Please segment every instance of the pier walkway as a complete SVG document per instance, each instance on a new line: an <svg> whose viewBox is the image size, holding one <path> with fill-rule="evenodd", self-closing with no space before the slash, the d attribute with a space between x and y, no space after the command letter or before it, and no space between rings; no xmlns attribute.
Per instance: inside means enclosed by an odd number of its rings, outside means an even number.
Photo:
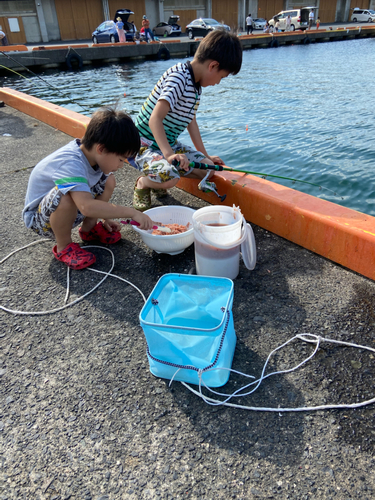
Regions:
<svg viewBox="0 0 375 500"><path fill-rule="evenodd" d="M0 391L1 395L0 430L0 499L5 500L25 498L98 500L189 499L217 500L262 498L371 500L375 496L374 405L355 410L348 409L301 413L262 413L208 406L178 383L169 384L152 376L148 369L145 339L137 317L144 301L134 289L117 279L108 278L97 290L75 306L48 316L14 315L0 311ZM253 224L258 252L257 267L249 272L241 263L239 276L234 282L233 317L238 340L232 368L258 377L269 352L298 333L308 332L330 338L375 347L375 282ZM296 372L267 379L255 394L239 402L253 406L291 407L360 402L374 397L374 356L363 351L323 344L315 358ZM70 136L7 105L0 109L0 172L1 238L0 260L14 250L38 240L37 236L25 228L21 216L28 178L35 163L70 140ZM0 303L11 309L35 311L58 307L64 304L66 281L65 266L53 259L50 242L35 245L14 255L1 266ZM122 241L112 248L116 260L113 273L137 285L147 297L159 278L166 273L195 273L193 245L177 257L153 253L130 227L124 227ZM116 174L117 182L113 202L130 205L137 172L129 165ZM312 352L312 346L297 341L278 355L270 370L294 366ZM101 278L87 270L71 273L71 300L87 292ZM197 209L208 203L176 187L164 203L185 205ZM106 250L95 249L98 270L108 271L111 262ZM246 381L232 374L225 391L231 393ZM77 230L73 238L79 242Z"/></svg>

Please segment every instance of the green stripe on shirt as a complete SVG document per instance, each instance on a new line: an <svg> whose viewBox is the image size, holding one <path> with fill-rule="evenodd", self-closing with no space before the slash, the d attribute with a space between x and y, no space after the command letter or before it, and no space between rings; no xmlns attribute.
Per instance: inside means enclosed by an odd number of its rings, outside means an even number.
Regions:
<svg viewBox="0 0 375 500"><path fill-rule="evenodd" d="M55 185L59 185L71 183L75 182L84 183L88 184L88 180L86 178L80 177L68 177L66 178L58 179L55 181Z"/></svg>

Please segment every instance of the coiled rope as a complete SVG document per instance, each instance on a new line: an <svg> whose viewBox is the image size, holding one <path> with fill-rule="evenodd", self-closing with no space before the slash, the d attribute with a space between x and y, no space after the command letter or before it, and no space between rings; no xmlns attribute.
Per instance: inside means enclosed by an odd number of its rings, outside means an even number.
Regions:
<svg viewBox="0 0 375 500"><path fill-rule="evenodd" d="M264 380L272 376L289 373L293 372L305 364L314 357L323 342L344 346L362 349L375 353L375 349L370 347L342 341L325 338L314 334L306 333L298 334L293 337L274 349L268 356L262 370L261 376L256 381L254 376L246 374L230 368L210 368L204 371L198 369L199 384L198 391L185 382L181 382L187 389L203 400L206 404L214 406L225 406L247 410L255 411L276 412L282 413L287 412L295 412L312 411L334 409L351 409L358 408L375 403L375 397L360 403L342 404L331 404L294 408L253 407L230 402L232 398L236 398L248 396L255 392ZM280 350L295 340L299 340L305 342L315 345L314 352L294 367L288 369L272 372L265 375L265 371L270 360L274 353ZM63 310L76 304L95 291L109 276L120 280L131 286L140 293L146 304L146 297L139 288L129 281L112 273L115 263L114 253L108 248L99 246L89 245L81 248L98 248L106 250L111 254L112 260L111 266L109 271L100 271L89 267L88 270L99 273L104 275L103 279L90 290L86 293L70 303L66 303L69 297L70 277L70 269L67 270L67 290L65 298L65 305L48 311L24 311L12 310L0 305L0 309L6 312L17 315L45 315L54 313ZM202 379L203 374L216 369L228 370L232 372L254 380L235 391L231 394L228 394L216 391L206 385ZM50 240L39 240L13 251L0 261L0 265L13 255L20 251L39 243L50 242ZM223 400L215 399L205 395L202 392L202 386L211 393L226 398ZM179 368L170 381L170 386L180 368ZM243 392L250 388L249 392Z"/></svg>

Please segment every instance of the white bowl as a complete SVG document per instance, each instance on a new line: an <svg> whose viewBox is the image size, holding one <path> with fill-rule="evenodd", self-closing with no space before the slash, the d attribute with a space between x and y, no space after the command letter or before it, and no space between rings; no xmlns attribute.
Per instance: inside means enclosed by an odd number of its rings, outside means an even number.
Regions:
<svg viewBox="0 0 375 500"><path fill-rule="evenodd" d="M171 255L175 255L181 253L194 242L194 232L192 222L192 217L196 210L182 206L160 206L149 209L144 212L155 222L163 224L171 224L175 223L183 225L190 223L192 227L183 233L172 235L153 235L151 230L142 230L135 226L132 226L135 231L139 233L144 243L150 248L158 253L166 253Z"/></svg>

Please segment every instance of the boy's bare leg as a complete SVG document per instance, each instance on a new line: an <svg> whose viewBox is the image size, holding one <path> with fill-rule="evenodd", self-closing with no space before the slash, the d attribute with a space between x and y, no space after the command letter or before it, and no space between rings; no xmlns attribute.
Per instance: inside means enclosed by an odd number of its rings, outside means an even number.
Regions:
<svg viewBox="0 0 375 500"><path fill-rule="evenodd" d="M169 189L173 187L177 184L179 179L177 178L164 182L161 183L152 181L148 176L143 176L138 179L137 185L137 189L144 189L148 188L155 189Z"/></svg>
<svg viewBox="0 0 375 500"><path fill-rule="evenodd" d="M104 190L102 194L96 197L96 200L100 200L102 201L109 202L114 190L116 183L114 175L110 175L107 180L105 186ZM95 226L97 222L97 218L85 217L81 225L81 230L84 232L88 232Z"/></svg>
<svg viewBox="0 0 375 500"><path fill-rule="evenodd" d="M209 171L209 174L208 179L209 179L214 175L214 171L212 170L208 170L194 169L191 173L185 176L187 178L202 180L207 174Z"/></svg>
<svg viewBox="0 0 375 500"><path fill-rule="evenodd" d="M72 242L71 233L73 224L77 216L77 208L69 193L62 196L59 204L56 210L51 214L50 219L51 227L56 239L57 248L57 252L61 252L64 248Z"/></svg>
<svg viewBox="0 0 375 500"><path fill-rule="evenodd" d="M209 174L208 179L209 179L214 175L215 171L213 170L209 170L193 169L193 171L185 177L189 178L201 180L207 175L207 171ZM210 160L207 158L205 158L200 161L201 163L205 163L210 165L214 165L214 163Z"/></svg>

